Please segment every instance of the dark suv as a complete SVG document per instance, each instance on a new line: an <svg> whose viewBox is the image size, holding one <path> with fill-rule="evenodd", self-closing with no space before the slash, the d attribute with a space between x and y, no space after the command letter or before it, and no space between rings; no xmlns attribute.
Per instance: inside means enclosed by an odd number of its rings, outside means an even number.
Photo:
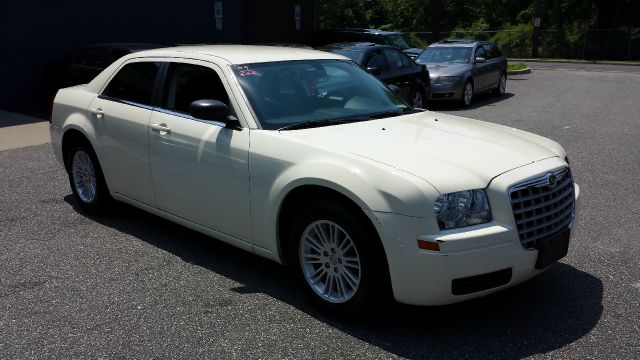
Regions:
<svg viewBox="0 0 640 360"><path fill-rule="evenodd" d="M430 83L431 87L430 99L459 100L465 107L470 104L474 95L482 92L491 91L497 95L503 95L506 88L506 76L507 60L496 46L486 41L462 40L446 40L429 45L421 54L416 57L415 62L422 65L426 65L429 71L431 79Z"/></svg>
<svg viewBox="0 0 640 360"><path fill-rule="evenodd" d="M385 31L374 29L349 28L343 29L333 29L317 31L314 35L314 47L336 43L351 42L369 42L382 45L388 45L396 47L400 49L412 59L413 59L423 50L418 48L413 47L411 43L403 33L399 32Z"/></svg>

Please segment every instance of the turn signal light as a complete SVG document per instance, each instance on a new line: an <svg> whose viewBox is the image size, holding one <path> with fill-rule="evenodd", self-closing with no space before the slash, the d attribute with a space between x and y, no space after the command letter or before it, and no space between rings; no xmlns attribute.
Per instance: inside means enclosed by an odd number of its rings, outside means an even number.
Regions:
<svg viewBox="0 0 640 360"><path fill-rule="evenodd" d="M418 247L421 249L433 251L440 251L439 243L435 242L428 241L424 240L418 240Z"/></svg>

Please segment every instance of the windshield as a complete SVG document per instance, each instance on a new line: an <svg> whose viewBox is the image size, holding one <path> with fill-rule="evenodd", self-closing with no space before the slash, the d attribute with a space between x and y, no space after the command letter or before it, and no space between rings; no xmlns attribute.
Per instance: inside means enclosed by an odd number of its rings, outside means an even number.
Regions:
<svg viewBox="0 0 640 360"><path fill-rule="evenodd" d="M404 100L378 80L351 61L335 60L300 60L292 61L232 65L233 70L253 109L263 129L273 130L305 123L331 121L360 121L385 114L398 114L412 110Z"/></svg>
<svg viewBox="0 0 640 360"><path fill-rule="evenodd" d="M387 35L386 37L388 44L399 48L403 50L407 49L412 47L409 41L401 34L390 34L392 35Z"/></svg>
<svg viewBox="0 0 640 360"><path fill-rule="evenodd" d="M419 64L442 63L469 63L470 61L472 49L471 47L429 47L424 51L414 61Z"/></svg>

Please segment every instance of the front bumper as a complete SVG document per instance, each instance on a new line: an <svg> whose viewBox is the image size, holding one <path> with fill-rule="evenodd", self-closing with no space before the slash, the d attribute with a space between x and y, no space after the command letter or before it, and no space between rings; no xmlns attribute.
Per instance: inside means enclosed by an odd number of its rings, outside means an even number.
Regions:
<svg viewBox="0 0 640 360"><path fill-rule="evenodd" d="M429 100L456 100L460 99L462 92L462 85L459 81L455 83L449 84L441 84L437 83L436 79L431 79L431 87L429 95Z"/></svg>
<svg viewBox="0 0 640 360"><path fill-rule="evenodd" d="M431 234L424 234L425 222L432 219L417 218L388 213L373 213L382 239L388 261L394 296L398 302L416 305L441 305L453 303L490 294L523 282L536 276L545 270L534 269L539 251L532 249L525 249L521 244L513 216L512 208L507 196L507 189L514 184L566 165L559 157L545 160L513 170L494 179L487 189L489 200L492 206L493 220L486 224L445 231L437 231ZM454 280L465 282L478 276L492 273L501 275L499 284L487 289L469 293L456 291ZM440 251L433 251L418 249L417 240L427 240L439 243ZM579 186L575 184L576 212L578 207ZM482 277L478 281L494 281ZM507 273L511 273L509 278L503 277Z"/></svg>

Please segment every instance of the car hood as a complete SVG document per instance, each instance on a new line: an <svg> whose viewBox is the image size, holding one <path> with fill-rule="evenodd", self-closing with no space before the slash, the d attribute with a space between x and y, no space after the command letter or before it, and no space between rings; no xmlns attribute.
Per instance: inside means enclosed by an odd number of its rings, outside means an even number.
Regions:
<svg viewBox="0 0 640 360"><path fill-rule="evenodd" d="M469 189L486 187L493 178L510 170L538 161L558 156L564 157L565 153L561 146L554 141L520 130L480 121L443 114L426 111L420 113L377 120L316 128L280 132L285 136L294 138L331 151L342 151L386 165L424 179L442 193Z"/></svg>
<svg viewBox="0 0 640 360"><path fill-rule="evenodd" d="M431 77L448 76L452 76L461 75L470 69L470 64L448 63L438 63L436 64L425 64L429 71Z"/></svg>
<svg viewBox="0 0 640 360"><path fill-rule="evenodd" d="M411 55L416 56L421 53L424 49L416 48L408 48L401 50L408 55Z"/></svg>

